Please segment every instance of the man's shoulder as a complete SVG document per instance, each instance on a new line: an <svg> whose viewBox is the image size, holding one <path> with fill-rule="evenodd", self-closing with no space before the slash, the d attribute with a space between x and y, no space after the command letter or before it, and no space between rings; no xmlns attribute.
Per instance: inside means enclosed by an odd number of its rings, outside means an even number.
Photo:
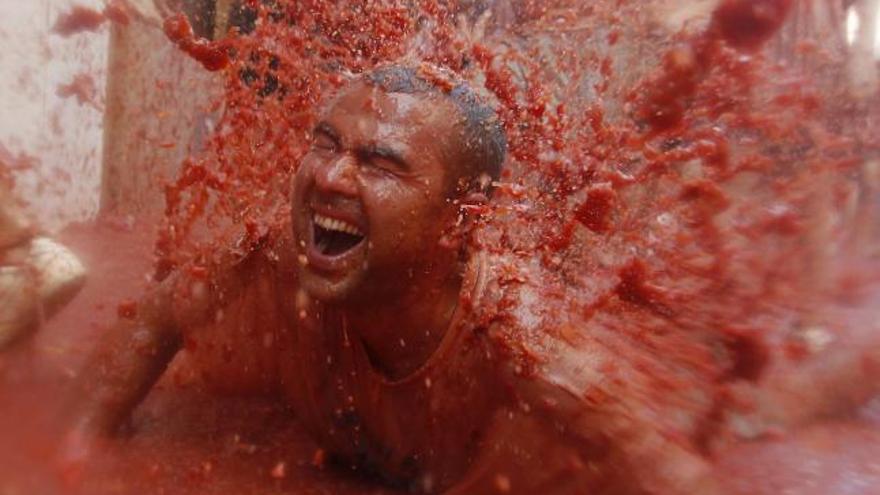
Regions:
<svg viewBox="0 0 880 495"><path fill-rule="evenodd" d="M282 272L289 273L295 272L295 258L294 241L289 228L276 227L257 239L249 240L242 238L233 243L225 255L230 262L225 263L231 267L240 267L264 275L277 275Z"/></svg>

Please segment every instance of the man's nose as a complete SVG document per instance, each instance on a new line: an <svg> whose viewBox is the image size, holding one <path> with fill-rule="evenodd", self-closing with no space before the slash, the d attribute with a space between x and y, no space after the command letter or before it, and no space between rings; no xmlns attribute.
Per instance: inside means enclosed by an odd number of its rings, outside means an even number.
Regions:
<svg viewBox="0 0 880 495"><path fill-rule="evenodd" d="M316 171L315 178L316 185L318 189L325 193L332 193L352 197L357 194L356 185L356 177L357 167L356 158L347 152L336 157L332 160L320 165Z"/></svg>

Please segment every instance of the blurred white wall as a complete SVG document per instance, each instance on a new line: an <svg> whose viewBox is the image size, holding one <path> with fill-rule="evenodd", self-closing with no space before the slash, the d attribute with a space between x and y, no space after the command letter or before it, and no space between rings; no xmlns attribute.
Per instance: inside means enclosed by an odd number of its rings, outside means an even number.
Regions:
<svg viewBox="0 0 880 495"><path fill-rule="evenodd" d="M102 146L102 130L109 27L105 24L97 32L84 32L65 38L50 32L60 13L67 12L74 3L70 0L0 0L0 131L0 144L14 154L24 153L37 159L38 166L32 170L16 173L17 193L28 203L30 212L46 229L55 230L70 222L87 219L97 212L99 196ZM79 102L76 96L64 98L57 95L60 86L70 84L79 75L82 82L94 81L93 102ZM100 10L104 5L100 0L76 0L77 4Z"/></svg>

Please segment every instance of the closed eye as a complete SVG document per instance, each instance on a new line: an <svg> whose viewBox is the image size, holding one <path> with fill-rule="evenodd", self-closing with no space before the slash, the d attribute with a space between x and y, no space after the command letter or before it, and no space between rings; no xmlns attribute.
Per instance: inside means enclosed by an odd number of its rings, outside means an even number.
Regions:
<svg viewBox="0 0 880 495"><path fill-rule="evenodd" d="M396 152L387 148L378 147L364 150L363 150L360 157L362 161L377 169L397 175L404 175L409 171L409 167L406 161Z"/></svg>
<svg viewBox="0 0 880 495"><path fill-rule="evenodd" d="M367 156L365 161L371 166L378 169L395 174L400 174L404 171L400 164L394 161L378 155L372 155L368 157Z"/></svg>

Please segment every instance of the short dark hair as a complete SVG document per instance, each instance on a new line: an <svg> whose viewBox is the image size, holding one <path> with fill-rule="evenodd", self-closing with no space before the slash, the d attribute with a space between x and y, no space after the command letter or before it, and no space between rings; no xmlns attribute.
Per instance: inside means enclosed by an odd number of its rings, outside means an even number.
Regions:
<svg viewBox="0 0 880 495"><path fill-rule="evenodd" d="M472 158L471 169L457 177L455 182L449 183L453 188L461 178L469 179L466 188L474 187L473 181L485 173L493 182L499 179L507 151L507 140L505 131L494 109L483 101L467 83L438 68L425 64L418 67L399 65L390 65L379 67L366 75L365 79L368 83L381 87L385 92L410 94L433 93L442 94L454 104L464 120L464 143Z"/></svg>

